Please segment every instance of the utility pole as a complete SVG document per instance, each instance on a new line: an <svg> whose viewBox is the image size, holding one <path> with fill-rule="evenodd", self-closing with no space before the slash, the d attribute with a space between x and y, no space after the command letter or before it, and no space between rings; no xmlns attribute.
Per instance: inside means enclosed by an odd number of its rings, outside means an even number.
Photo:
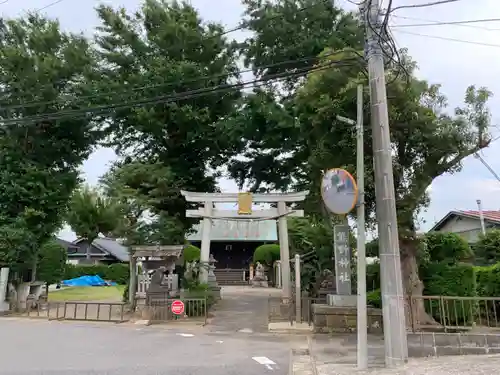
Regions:
<svg viewBox="0 0 500 375"><path fill-rule="evenodd" d="M364 17L367 43L366 48L369 78L374 161L374 172L376 195L376 214L378 225L379 255L381 268L381 284L385 349L385 362L387 367L392 367L405 363L408 358L408 352L405 313L405 308L400 259L398 229L396 211L388 112L383 53L379 34L384 31L380 30L381 22L379 0L371 0L361 5L361 13Z"/></svg>
<svg viewBox="0 0 500 375"><path fill-rule="evenodd" d="M365 218L364 195L364 142L363 135L364 131L363 122L363 85L359 84L357 88L357 121L337 115L337 119L352 126L356 126L357 132L357 172L356 170L359 199L357 209L357 308L357 364L359 370L364 370L368 368L367 318L366 285L366 262L365 239Z"/></svg>

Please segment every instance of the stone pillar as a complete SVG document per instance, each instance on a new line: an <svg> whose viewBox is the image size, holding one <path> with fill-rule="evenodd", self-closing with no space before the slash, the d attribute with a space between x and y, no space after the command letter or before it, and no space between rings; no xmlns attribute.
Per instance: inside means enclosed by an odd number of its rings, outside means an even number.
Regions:
<svg viewBox="0 0 500 375"><path fill-rule="evenodd" d="M8 302L6 302L7 293L8 289L8 282L9 268L1 268L0 271L0 314L9 310L9 306Z"/></svg>
<svg viewBox="0 0 500 375"><path fill-rule="evenodd" d="M280 255L282 275L282 295L283 299L289 300L291 297L291 285L290 270L289 247L288 238L287 217L284 215L287 213L286 208L286 203L281 200L278 204L278 214L280 215L278 221L278 230L280 246Z"/></svg>
<svg viewBox="0 0 500 375"><path fill-rule="evenodd" d="M253 264L250 264L249 269L249 281L252 281L254 276L254 269Z"/></svg>
<svg viewBox="0 0 500 375"><path fill-rule="evenodd" d="M275 279L277 289L278 288L282 288L282 278L281 265L281 261L276 261L274 265Z"/></svg>
<svg viewBox="0 0 500 375"><path fill-rule="evenodd" d="M296 322L298 323L302 321L301 312L302 312L301 303L301 274L300 272L301 268L300 259L300 255L296 253L295 258L295 283L296 315Z"/></svg>
<svg viewBox="0 0 500 375"><path fill-rule="evenodd" d="M131 254L130 253L129 266L130 272L128 297L130 306L132 311L135 311L136 303L137 281L137 258Z"/></svg>
<svg viewBox="0 0 500 375"><path fill-rule="evenodd" d="M212 221L211 217L212 213L213 203L212 201L206 201L204 205L204 216L202 224L202 235L201 248L200 261L203 266L200 270L200 282L204 283L208 283L208 272L206 268L208 264L210 257L210 244Z"/></svg>

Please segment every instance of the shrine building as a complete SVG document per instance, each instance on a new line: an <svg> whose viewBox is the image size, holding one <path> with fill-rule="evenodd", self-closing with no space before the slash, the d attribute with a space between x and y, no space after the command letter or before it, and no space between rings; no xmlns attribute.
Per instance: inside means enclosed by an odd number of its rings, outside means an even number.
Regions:
<svg viewBox="0 0 500 375"><path fill-rule="evenodd" d="M244 283L249 277L249 267L252 262L255 249L259 246L265 244L278 242L277 224L275 220L258 220L250 221L217 219L213 221L210 237L210 252L217 261L216 266L216 273L217 279L220 284L233 284ZM187 237L188 241L195 246L201 247L202 232L200 224L194 226L194 232Z"/></svg>

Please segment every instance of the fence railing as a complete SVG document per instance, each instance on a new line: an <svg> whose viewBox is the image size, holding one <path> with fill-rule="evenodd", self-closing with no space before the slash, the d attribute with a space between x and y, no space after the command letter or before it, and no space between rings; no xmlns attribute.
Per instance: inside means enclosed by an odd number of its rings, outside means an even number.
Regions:
<svg viewBox="0 0 500 375"><path fill-rule="evenodd" d="M22 315L33 318L34 317L52 320L68 320L91 321L114 322L118 323L127 321L126 310L126 303L93 302L67 301L62 302L45 302L37 303L35 306L29 305L27 309Z"/></svg>
<svg viewBox="0 0 500 375"><path fill-rule="evenodd" d="M203 297L199 298L183 298L179 299L184 303L184 313L177 315L172 312L172 303L178 299L171 298L159 299L152 299L148 301L144 308L149 320L153 323L158 323L183 320L199 321L205 324L207 321L208 315L209 301L207 297Z"/></svg>
<svg viewBox="0 0 500 375"><path fill-rule="evenodd" d="M500 297L469 297L447 296L412 296L408 298L409 319L411 323L411 327L407 327L413 331L417 331L429 329L441 329L445 331L465 331L477 328L500 329ZM419 321L420 310L423 304L426 314L434 320L433 324Z"/></svg>
<svg viewBox="0 0 500 375"><path fill-rule="evenodd" d="M447 296L407 296L406 311L408 324L407 329L415 332L429 330L433 331L452 332L469 331L473 329L478 330L482 329L490 331L500 330L500 297L469 297ZM280 297L269 297L268 304L268 322L278 322L288 321L292 323L296 321L296 309L295 298L285 301ZM304 296L301 299L301 323L305 322L311 325L314 319L312 307L313 304L326 304L326 298L322 297L317 298ZM418 321L424 315L432 320ZM423 308L426 314L418 310Z"/></svg>

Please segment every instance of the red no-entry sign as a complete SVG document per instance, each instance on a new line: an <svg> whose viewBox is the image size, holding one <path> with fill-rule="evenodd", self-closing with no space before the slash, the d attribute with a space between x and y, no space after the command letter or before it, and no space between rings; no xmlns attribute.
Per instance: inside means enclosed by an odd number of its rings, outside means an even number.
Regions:
<svg viewBox="0 0 500 375"><path fill-rule="evenodd" d="M175 300L172 302L171 309L172 313L176 315L181 315L184 313L185 307L184 303L180 300Z"/></svg>

